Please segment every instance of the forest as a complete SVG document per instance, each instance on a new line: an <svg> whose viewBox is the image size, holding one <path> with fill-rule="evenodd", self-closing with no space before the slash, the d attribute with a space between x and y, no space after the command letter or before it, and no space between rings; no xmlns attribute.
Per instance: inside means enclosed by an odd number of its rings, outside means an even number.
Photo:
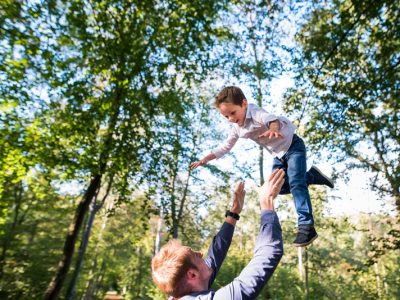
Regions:
<svg viewBox="0 0 400 300"><path fill-rule="evenodd" d="M1 0L0 5L0 299L102 299L112 291L123 299L168 299L155 286L151 277L151 259L169 239L176 238L193 248L204 252L223 223L225 211L230 207L233 187L238 180L245 180L247 193L241 218L237 225L229 252L213 286L215 290L231 282L251 259L260 221L260 206L252 184L261 185L270 172L272 155L252 142L238 143L230 155L193 170L189 166L224 141L230 126L212 105L214 99L223 86L236 85L244 89L247 99L271 112L284 115L294 122L316 164L331 165L330 174L336 183L336 193L318 185L310 188L318 239L307 248L295 248L291 243L295 235L296 218L291 195L278 196L275 207L281 220L285 253L274 274L257 299L400 299L400 2L387 0L21 0ZM345 213L350 194L342 186L351 186L355 171L367 182L359 194L359 212ZM381 203L382 210L363 211L369 200ZM344 213L334 213L332 208L339 206ZM286 82L278 95L279 82ZM369 199L366 189L375 197Z"/></svg>

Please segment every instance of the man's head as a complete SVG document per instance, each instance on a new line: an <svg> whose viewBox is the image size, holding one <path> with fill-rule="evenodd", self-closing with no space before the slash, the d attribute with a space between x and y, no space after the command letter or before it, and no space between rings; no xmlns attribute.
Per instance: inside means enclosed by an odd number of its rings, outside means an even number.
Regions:
<svg viewBox="0 0 400 300"><path fill-rule="evenodd" d="M173 239L168 242L152 260L152 274L153 280L160 290L165 293L174 297L181 297L192 292L206 290L208 287L208 283L212 273L212 271L205 263L200 252L195 252L189 247L183 246L179 240Z"/></svg>
<svg viewBox="0 0 400 300"><path fill-rule="evenodd" d="M221 114L228 119L229 122L236 123L240 126L243 126L246 116L247 108L248 104L246 99L241 89L237 87L233 86L226 87L216 96L214 104Z"/></svg>

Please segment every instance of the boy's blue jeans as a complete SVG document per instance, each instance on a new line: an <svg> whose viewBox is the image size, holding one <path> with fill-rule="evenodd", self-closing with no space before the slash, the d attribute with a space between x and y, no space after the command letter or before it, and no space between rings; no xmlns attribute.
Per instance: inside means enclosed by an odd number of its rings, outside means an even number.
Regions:
<svg viewBox="0 0 400 300"><path fill-rule="evenodd" d="M307 177L306 173L307 169L306 164L306 149L303 140L295 134L293 137L292 143L285 155L280 159L275 157L273 161L273 170L278 169L286 169L285 182L281 190L280 194L286 194L289 190L292 194L294 199L295 206L298 216L298 225L313 225L314 221L312 213L312 207L309 194L307 182Z"/></svg>

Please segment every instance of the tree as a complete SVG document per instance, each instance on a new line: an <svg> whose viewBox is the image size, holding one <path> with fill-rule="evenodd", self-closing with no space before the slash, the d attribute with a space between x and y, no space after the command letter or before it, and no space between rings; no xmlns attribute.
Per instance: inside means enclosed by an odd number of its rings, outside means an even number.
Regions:
<svg viewBox="0 0 400 300"><path fill-rule="evenodd" d="M400 212L400 172L399 155L400 149L399 100L399 42L400 38L398 29L400 8L399 4L392 1L327 1L316 6L296 37L302 48L302 55L296 59L299 67L296 85L287 95L287 106L289 110L298 112L302 123L307 123L305 135L309 137L309 142L315 146L327 149L335 159L342 161L347 160L348 168L364 168L375 174L370 186L384 195L393 197L398 212Z"/></svg>
<svg viewBox="0 0 400 300"><path fill-rule="evenodd" d="M52 269L58 260L63 242L63 238L66 233L70 220L69 216L73 213L76 198L69 195L61 195L46 178L45 174L31 173L19 184L10 186L14 193L5 193L3 201L12 205L19 205L19 208L11 206L5 224L0 227L6 232L0 242L1 246L6 248L6 254L3 258L3 276L0 282L1 286L0 297L4 299L18 299L41 298L49 280L48 271ZM19 197L14 197L15 192Z"/></svg>
<svg viewBox="0 0 400 300"><path fill-rule="evenodd" d="M224 3L211 1L169 1L165 2L149 1L48 1L17 3L16 9L7 1L2 19L3 31L8 33L3 39L6 50L5 63L6 80L2 90L10 86L20 93L14 98L18 109L34 107L33 113L40 129L34 152L39 159L38 166L65 181L76 180L87 184L81 201L78 205L70 231L65 242L63 255L57 271L46 292L46 299L57 298L68 271L78 234L90 204L96 196L105 177L116 176L114 186L123 202L132 189L145 177L146 169L157 163L152 155L153 120L166 114L181 112L184 101L177 98L169 99L167 91L174 77L170 75L173 70L182 72L184 79L200 77L196 71L199 66L205 71L208 65L206 51L213 41L215 16ZM13 65L22 67L14 71ZM33 106L35 99L41 100Z"/></svg>
<svg viewBox="0 0 400 300"><path fill-rule="evenodd" d="M285 37L289 34L285 28L285 20L288 16L289 10L285 1L244 0L238 0L231 3L228 14L226 25L231 33L228 39L223 41L224 51L222 55L226 57L226 61L224 64L225 69L232 70L225 77L235 76L235 79L243 80L250 86L254 97L257 103L260 107L267 106L272 109L274 103L267 98L270 94L272 80L279 77L285 68L284 62L288 47L283 45ZM262 146L259 146L258 164L260 185L264 184L264 150ZM273 109L271 113L275 113Z"/></svg>
<svg viewBox="0 0 400 300"><path fill-rule="evenodd" d="M156 139L159 146L159 162L158 167L154 170L159 181L154 180L156 188L155 195L164 219L172 237L177 239L185 219L188 214L196 214L196 206L199 206L204 195L196 198L192 197L191 186L193 183L198 182L189 167L199 152L199 147L201 139L207 134L208 115L209 109L206 99L197 97L188 93L175 95L189 100L180 114L171 115L165 120L158 120L157 127ZM193 209L189 212L188 207ZM170 93L170 97L175 96Z"/></svg>

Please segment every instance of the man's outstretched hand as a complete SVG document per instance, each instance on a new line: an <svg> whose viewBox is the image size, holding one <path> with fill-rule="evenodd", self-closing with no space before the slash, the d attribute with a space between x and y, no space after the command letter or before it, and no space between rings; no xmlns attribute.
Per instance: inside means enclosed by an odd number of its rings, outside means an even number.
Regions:
<svg viewBox="0 0 400 300"><path fill-rule="evenodd" d="M257 189L259 196L261 209L274 210L273 201L279 193L284 183L285 173L283 169L275 169L271 174L266 182L262 186Z"/></svg>
<svg viewBox="0 0 400 300"><path fill-rule="evenodd" d="M244 182L238 182L236 185L233 195L233 200L232 207L230 211L236 213L236 214L240 214L242 210L244 202L244 200L246 192L244 189Z"/></svg>

